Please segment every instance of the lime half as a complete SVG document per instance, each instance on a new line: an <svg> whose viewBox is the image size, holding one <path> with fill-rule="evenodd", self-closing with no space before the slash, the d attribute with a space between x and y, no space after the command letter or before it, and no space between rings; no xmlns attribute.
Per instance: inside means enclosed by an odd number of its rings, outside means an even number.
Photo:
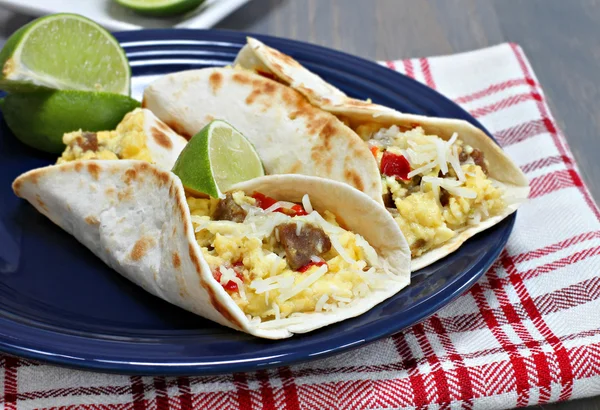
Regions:
<svg viewBox="0 0 600 410"><path fill-rule="evenodd" d="M193 192L206 194L216 198L221 196L222 192L226 192L234 184L264 175L264 169L261 161L252 144L239 132L224 120L214 120L193 137L181 152L172 170L181 180L186 189Z"/></svg>
<svg viewBox="0 0 600 410"><path fill-rule="evenodd" d="M185 13L198 7L205 0L116 0L118 3L139 13L160 17L167 16L171 16Z"/></svg>
<svg viewBox="0 0 600 410"><path fill-rule="evenodd" d="M39 18L20 29L11 36L0 53L0 89L12 92L24 92L37 90L41 88L60 89L70 89L109 92L126 95L130 94L130 79L131 73L127 57L116 39L107 31L96 23L82 16L62 13Z"/></svg>
<svg viewBox="0 0 600 410"><path fill-rule="evenodd" d="M7 124L15 136L25 144L44 151L54 153L61 153L65 147L62 141L63 134L81 129L85 131L113 130L127 113L140 106L139 102L127 96L110 93L69 90L43 92L8 94L0 103L3 115Z"/></svg>

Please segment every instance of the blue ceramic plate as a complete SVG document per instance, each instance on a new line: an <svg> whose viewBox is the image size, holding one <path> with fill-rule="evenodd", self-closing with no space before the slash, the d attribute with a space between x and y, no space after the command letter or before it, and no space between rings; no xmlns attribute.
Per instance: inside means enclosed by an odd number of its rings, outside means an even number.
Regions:
<svg viewBox="0 0 600 410"><path fill-rule="evenodd" d="M0 129L0 350L17 355L75 367L126 373L157 374L203 374L253 370L315 359L341 352L395 333L426 318L468 289L492 264L507 241L515 220L514 215L465 243L458 251L435 264L413 274L411 286L359 317L307 334L276 342L257 339L215 324L173 306L145 292L107 267L82 245L12 193L11 183L19 173L53 163L57 157L42 154L19 143L3 123ZM408 78L372 62L318 46L265 36L256 37L290 55L353 97L366 99L407 112L464 119L481 127L470 115L438 93ZM230 64L245 41L246 33L190 30L153 30L117 33L129 57L133 72L133 95L139 98L145 85L159 76L176 71Z"/></svg>

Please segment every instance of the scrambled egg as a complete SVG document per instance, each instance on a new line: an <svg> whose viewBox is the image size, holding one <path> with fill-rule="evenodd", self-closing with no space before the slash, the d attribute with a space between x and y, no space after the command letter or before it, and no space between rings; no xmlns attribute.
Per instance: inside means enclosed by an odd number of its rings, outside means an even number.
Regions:
<svg viewBox="0 0 600 410"><path fill-rule="evenodd" d="M394 218L400 227L409 245L414 256L418 255L426 250L439 246L454 236L455 232L448 228L444 220L444 216L440 208L432 191L427 192L417 192L410 195L403 199L398 198L394 199L400 215Z"/></svg>
<svg viewBox="0 0 600 410"><path fill-rule="evenodd" d="M388 198L386 206L396 208L392 212L410 247L412 256L416 257L431 249L438 247L471 225L502 212L506 206L502 191L493 184L480 165L476 165L470 157L475 150L457 138L448 151L456 156L464 152L461 156L464 160L459 164L465 179L460 185L460 189L467 189L473 198L446 191L443 187L434 192L432 184L422 179L426 177L433 179L441 178L457 182L457 172L448 161L448 172L442 176L439 164L405 180L391 176L382 175L383 196ZM377 128L375 124L366 124L359 129L361 137L368 139L373 153L380 165L385 152L405 156L415 155L410 165L411 171L427 164L427 148L435 154L435 139L442 139L436 136L428 135L419 127L403 132L396 127L385 129Z"/></svg>
<svg viewBox="0 0 600 410"><path fill-rule="evenodd" d="M71 161L79 160L100 159L105 160L128 159L141 160L151 162L152 160L150 152L146 144L146 136L144 132L144 115L142 110L136 110L128 113L114 131L84 132L81 130L64 134L63 141L67 147L57 162L59 164Z"/></svg>
<svg viewBox="0 0 600 410"><path fill-rule="evenodd" d="M499 214L506 206L502 197L502 193L498 188L494 187L491 180L487 177L479 166L471 165L463 165L462 168L465 172L466 176L465 188L475 191L477 195L475 198L468 198L455 196L451 196L447 205L443 211L443 216L446 223L451 229L457 230L469 223L469 219L476 210L483 213L482 218L493 215Z"/></svg>
<svg viewBox="0 0 600 410"><path fill-rule="evenodd" d="M211 217L215 210L219 200L187 197L191 213L197 241L214 275L222 266L234 266L244 285L241 291L236 288L232 290L224 285L234 300L246 314L263 319L285 318L295 313L316 311L319 301L325 311L341 303L346 303L366 294L370 285L365 281L363 271L368 268L363 249L357 242L357 234L340 229L338 239L346 254L355 263L348 263L332 246L330 250L321 256L328 266L328 271L311 285L283 302L279 297L290 287L259 292L253 286L253 281L275 277L288 278L293 285L298 285L320 267L313 265L303 272L293 271L282 256L285 254L275 232L263 238L249 237L244 234L248 229L248 223L235 223L228 221L212 221ZM255 205L255 199L247 196L242 192L234 192L233 197L237 204ZM334 214L326 211L321 214L326 221L337 227ZM292 217L291 222L303 217Z"/></svg>
<svg viewBox="0 0 600 410"><path fill-rule="evenodd" d="M382 127L380 123L372 122L371 123L367 123L361 124L356 127L355 132L364 140L369 140L372 136L374 134L378 132Z"/></svg>

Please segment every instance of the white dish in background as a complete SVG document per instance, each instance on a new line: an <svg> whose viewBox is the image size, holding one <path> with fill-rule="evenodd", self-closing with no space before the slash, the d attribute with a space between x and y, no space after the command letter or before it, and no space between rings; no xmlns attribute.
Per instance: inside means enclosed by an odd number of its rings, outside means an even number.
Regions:
<svg viewBox="0 0 600 410"><path fill-rule="evenodd" d="M0 0L0 7L5 7L21 13L37 16L61 12L69 12L83 15L95 21L110 30L114 31L147 28L192 28L199 29L211 27L250 0L207 0L197 9L184 15L166 18L157 18L145 17L119 5L112 0Z"/></svg>

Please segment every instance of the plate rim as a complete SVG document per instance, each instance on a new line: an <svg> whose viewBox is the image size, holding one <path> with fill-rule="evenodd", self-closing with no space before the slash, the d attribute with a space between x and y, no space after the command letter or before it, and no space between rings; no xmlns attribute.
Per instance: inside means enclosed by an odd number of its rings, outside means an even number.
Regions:
<svg viewBox="0 0 600 410"><path fill-rule="evenodd" d="M354 349L400 332L423 321L470 289L498 258L513 230L516 218L516 211L501 222L505 225L498 244L485 260L477 262L475 267L462 272L460 276L445 285L437 292L409 308L411 310L420 307L417 315L411 317L410 324L397 328L387 326L356 342L313 354L301 353L288 353L282 361L274 362L268 357L261 357L255 360L229 363L203 363L199 360L193 363L172 362L156 363L140 363L123 360L101 360L88 357L76 357L59 354L55 352L32 349L6 340L5 330L12 329L18 333L19 329L37 332L50 332L65 338L77 338L81 336L57 332L16 322L0 316L0 351L21 357L73 368L123 374L160 375L206 375L255 370L312 361ZM337 50L296 40L273 36L238 31L207 29L148 29L136 31L114 32L117 38L127 49L127 43L138 41L158 42L157 36L175 41L198 35L206 41L213 43L218 42L207 37L214 36L228 38L232 46L244 43L239 41L249 35L271 43L285 43L290 47L332 55L344 60L349 60L363 64L392 76L398 75L409 81L412 86L458 111L465 119L481 129L497 143L491 133L465 110L442 94L411 78L372 61ZM469 271L475 271L472 275L465 277ZM99 340L88 336L89 341Z"/></svg>

